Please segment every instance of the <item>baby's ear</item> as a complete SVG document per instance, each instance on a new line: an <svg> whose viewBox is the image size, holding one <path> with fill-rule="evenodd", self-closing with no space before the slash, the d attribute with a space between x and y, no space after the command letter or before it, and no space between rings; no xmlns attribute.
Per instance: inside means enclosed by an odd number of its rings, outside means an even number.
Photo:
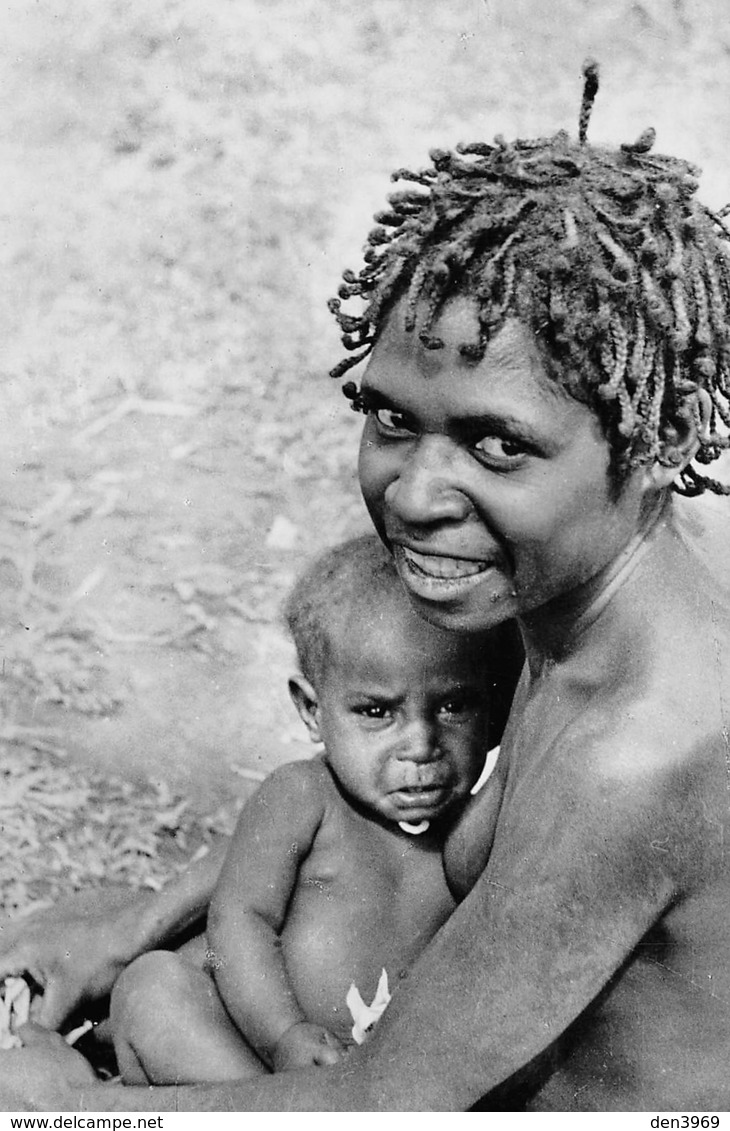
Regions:
<svg viewBox="0 0 730 1131"><path fill-rule="evenodd" d="M288 685L290 696L299 715L307 728L312 742L317 743L322 743L319 721L319 706L317 694L313 686L301 675L290 677Z"/></svg>
<svg viewBox="0 0 730 1131"><path fill-rule="evenodd" d="M673 422L667 422L663 429L660 453L654 463L645 469L652 486L658 488L668 487L684 467L694 458L702 443L707 441L709 437L712 405L709 395L704 389L699 389L694 395L686 400L674 417Z"/></svg>

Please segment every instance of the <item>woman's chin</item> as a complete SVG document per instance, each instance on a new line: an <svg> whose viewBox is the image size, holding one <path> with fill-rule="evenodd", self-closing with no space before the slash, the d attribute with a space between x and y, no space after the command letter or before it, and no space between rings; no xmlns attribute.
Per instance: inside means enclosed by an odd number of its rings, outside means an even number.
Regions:
<svg viewBox="0 0 730 1131"><path fill-rule="evenodd" d="M512 586L502 572L495 566L490 566L469 575L441 577L427 575L401 547L394 547L394 557L399 576L414 606L422 617L438 627L453 631L466 632L483 631L517 615L516 601Z"/></svg>

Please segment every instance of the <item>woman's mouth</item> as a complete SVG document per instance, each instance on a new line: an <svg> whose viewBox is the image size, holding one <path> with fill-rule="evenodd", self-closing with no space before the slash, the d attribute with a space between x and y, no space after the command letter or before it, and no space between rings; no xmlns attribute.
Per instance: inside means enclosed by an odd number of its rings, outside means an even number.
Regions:
<svg viewBox="0 0 730 1131"><path fill-rule="evenodd" d="M393 550L397 566L406 585L418 596L442 598L458 597L481 582L485 574L494 567L494 561L467 559L420 553L401 545L394 545Z"/></svg>

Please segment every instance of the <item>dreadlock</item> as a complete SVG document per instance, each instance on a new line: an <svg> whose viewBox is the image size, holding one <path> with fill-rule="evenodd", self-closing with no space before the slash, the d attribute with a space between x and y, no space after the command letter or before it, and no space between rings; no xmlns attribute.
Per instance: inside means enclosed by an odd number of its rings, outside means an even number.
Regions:
<svg viewBox="0 0 730 1131"><path fill-rule="evenodd" d="M636 466L662 458L664 431L688 412L698 416L698 392L705 389L712 403L710 425L695 460L708 465L730 444L730 284L729 233L723 221L730 208L716 214L695 199L698 170L683 160L652 153L653 129L617 150L588 145L586 139L592 105L598 88L598 67L591 61L584 66L584 86L577 143L562 130L550 138L458 145L455 151L431 150L431 166L415 173L401 168L391 177L410 186L389 195L389 209L376 214L359 274L345 270L338 297L329 301L350 355L331 371L337 379L370 354L387 314L398 300L405 298L405 330L413 332L419 313L419 338L426 349L443 348L434 328L445 302L457 293L474 297L478 309L479 339L459 346L464 357L480 361L489 341L509 316L517 316L533 330L550 376L596 412L613 452L612 471L617 484ZM730 489L688 464L672 486L681 494L730 493ZM349 380L342 389L356 410L363 408L357 385ZM361 299L361 313L346 313L341 300Z"/></svg>

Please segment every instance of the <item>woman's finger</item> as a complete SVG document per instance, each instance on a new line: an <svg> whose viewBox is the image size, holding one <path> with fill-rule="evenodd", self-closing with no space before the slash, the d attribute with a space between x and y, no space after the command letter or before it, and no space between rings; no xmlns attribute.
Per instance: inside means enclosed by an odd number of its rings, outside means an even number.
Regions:
<svg viewBox="0 0 730 1131"><path fill-rule="evenodd" d="M60 979L51 978L48 983L35 1011L35 1020L42 1026L48 1029L58 1029L66 1020L76 1007L78 1003L78 996L75 986L69 986L68 982Z"/></svg>

